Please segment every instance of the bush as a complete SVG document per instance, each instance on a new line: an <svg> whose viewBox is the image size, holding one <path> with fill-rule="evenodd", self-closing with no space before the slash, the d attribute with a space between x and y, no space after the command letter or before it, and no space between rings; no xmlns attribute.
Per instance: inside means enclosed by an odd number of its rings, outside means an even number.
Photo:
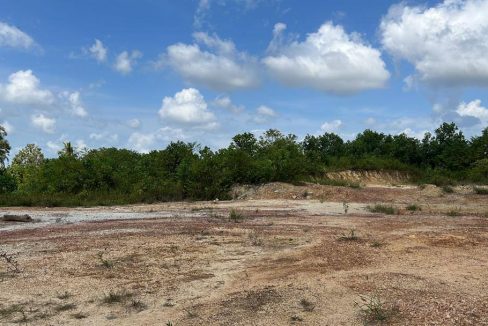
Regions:
<svg viewBox="0 0 488 326"><path fill-rule="evenodd" d="M381 213L390 215L397 214L398 214L398 210L392 206L390 206L379 204L374 205L376 206L367 206L367 208L370 212L375 213Z"/></svg>

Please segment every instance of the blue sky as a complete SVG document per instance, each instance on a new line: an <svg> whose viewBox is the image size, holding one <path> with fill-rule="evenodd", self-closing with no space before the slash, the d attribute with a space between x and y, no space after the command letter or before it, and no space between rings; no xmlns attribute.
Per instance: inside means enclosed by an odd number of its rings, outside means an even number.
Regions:
<svg viewBox="0 0 488 326"><path fill-rule="evenodd" d="M91 148L114 146L143 151L165 147L172 140L194 141L216 148L227 145L233 135L245 131L261 132L272 127L302 137L308 133L335 132L347 139L367 128L389 133L405 133L417 137L436 128L442 121L455 121L469 137L478 133L488 124L487 96L488 76L488 0L407 1L300 1L275 0L113 1L17 0L0 2L0 122L7 129L14 152L28 143L35 143L43 148L47 156L54 156L64 141L72 141L76 146Z"/></svg>

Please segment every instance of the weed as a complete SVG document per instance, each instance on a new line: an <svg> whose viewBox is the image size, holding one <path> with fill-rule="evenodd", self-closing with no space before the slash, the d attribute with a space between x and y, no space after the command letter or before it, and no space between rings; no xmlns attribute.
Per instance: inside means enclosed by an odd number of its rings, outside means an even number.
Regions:
<svg viewBox="0 0 488 326"><path fill-rule="evenodd" d="M374 248L379 248L383 246L384 244L382 242L378 241L374 241L369 245Z"/></svg>
<svg viewBox="0 0 488 326"><path fill-rule="evenodd" d="M265 243L263 241L258 235L255 231L252 232L248 235L250 241L253 246L261 246Z"/></svg>
<svg viewBox="0 0 488 326"><path fill-rule="evenodd" d="M297 315L294 315L290 318L292 322L303 321L303 318L301 316Z"/></svg>
<svg viewBox="0 0 488 326"><path fill-rule="evenodd" d="M310 301L306 300L307 299L302 299L300 302L300 304L302 307L304 311L311 312L315 309L315 304Z"/></svg>
<svg viewBox="0 0 488 326"><path fill-rule="evenodd" d="M355 305L360 309L360 313L365 323L386 322L394 315L395 311L394 309L391 309L386 306L376 294L372 296L360 296L360 302L356 302Z"/></svg>
<svg viewBox="0 0 488 326"><path fill-rule="evenodd" d="M474 187L473 189L476 194L483 195L488 195L488 188Z"/></svg>
<svg viewBox="0 0 488 326"><path fill-rule="evenodd" d="M6 265L7 269L8 272L17 273L21 273L21 270L17 261L14 257L14 256L7 253L8 252L0 251L0 259L2 259Z"/></svg>
<svg viewBox="0 0 488 326"><path fill-rule="evenodd" d="M169 320L166 324L166 326L174 326L174 324L170 321Z"/></svg>
<svg viewBox="0 0 488 326"><path fill-rule="evenodd" d="M447 194L451 194L454 193L454 188L452 186L446 185L442 187L442 191Z"/></svg>
<svg viewBox="0 0 488 326"><path fill-rule="evenodd" d="M133 296L133 294L129 292L123 291L111 291L107 294L106 294L102 300L103 303L110 304L120 303L125 301L131 297Z"/></svg>
<svg viewBox="0 0 488 326"><path fill-rule="evenodd" d="M89 316L85 313L81 312L78 312L71 315L71 316L76 319L84 319L88 317Z"/></svg>
<svg viewBox="0 0 488 326"><path fill-rule="evenodd" d="M452 217L456 217L461 215L460 211L457 209L453 209L449 211L445 214L448 216Z"/></svg>
<svg viewBox="0 0 488 326"><path fill-rule="evenodd" d="M356 234L354 229L351 229L349 234L342 233L340 237L337 239L340 241L355 241L359 240L359 238Z"/></svg>
<svg viewBox="0 0 488 326"><path fill-rule="evenodd" d="M240 213L234 209L232 209L229 214L229 219L235 223L236 223L244 219L244 216Z"/></svg>
<svg viewBox="0 0 488 326"><path fill-rule="evenodd" d="M66 292L57 295L57 298L61 300L65 300L71 298L73 295L67 291L64 291Z"/></svg>
<svg viewBox="0 0 488 326"><path fill-rule="evenodd" d="M20 304L14 304L4 308L0 308L0 318L8 318L12 315L23 311L23 306Z"/></svg>
<svg viewBox="0 0 488 326"><path fill-rule="evenodd" d="M370 212L375 213L381 213L389 215L398 214L398 210L392 206L390 206L379 204L374 205L376 206L367 206L367 208Z"/></svg>
<svg viewBox="0 0 488 326"><path fill-rule="evenodd" d="M71 310L76 309L77 305L73 303L69 303L67 304L63 304L56 307L55 306L55 311L59 312Z"/></svg>
<svg viewBox="0 0 488 326"><path fill-rule="evenodd" d="M130 308L134 309L135 310L138 312L140 312L147 309L147 305L141 301L139 300L133 299L130 304Z"/></svg>
<svg viewBox="0 0 488 326"><path fill-rule="evenodd" d="M347 215L349 208L349 203L345 202L343 202L343 204L344 214Z"/></svg>
<svg viewBox="0 0 488 326"><path fill-rule="evenodd" d="M415 204L411 204L409 205L405 208L409 211L413 212L417 211L421 211L422 210L421 207Z"/></svg>
<svg viewBox="0 0 488 326"><path fill-rule="evenodd" d="M101 266L102 266L108 269L113 268L114 264L114 262L110 260L103 258L104 252L101 251L97 253L97 256L100 262Z"/></svg>

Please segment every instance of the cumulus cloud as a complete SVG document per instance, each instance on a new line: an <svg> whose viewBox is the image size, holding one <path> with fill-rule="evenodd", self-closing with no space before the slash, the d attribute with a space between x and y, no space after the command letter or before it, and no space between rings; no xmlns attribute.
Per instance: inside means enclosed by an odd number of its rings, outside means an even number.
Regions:
<svg viewBox="0 0 488 326"><path fill-rule="evenodd" d="M481 100L477 99L467 103L463 102L461 102L457 108L456 112L461 116L464 117L473 117L478 119L482 122L484 123L488 123L488 109L482 106L481 104Z"/></svg>
<svg viewBox="0 0 488 326"><path fill-rule="evenodd" d="M269 119L277 116L276 112L271 108L267 106L263 105L260 105L256 110L256 114L254 117L253 121L260 124L265 123L270 120Z"/></svg>
<svg viewBox="0 0 488 326"><path fill-rule="evenodd" d="M120 73L125 75L129 74L133 71L133 67L136 63L138 59L142 57L142 53L137 50L135 50L130 53L128 51L124 51L117 56L114 66L114 69Z"/></svg>
<svg viewBox="0 0 488 326"><path fill-rule="evenodd" d="M4 85L0 83L0 101L17 104L24 104L47 105L52 104L54 100L53 94L49 90L39 89L40 83L39 79L35 76L31 70L22 71L22 70L10 75L8 79L8 83Z"/></svg>
<svg viewBox="0 0 488 326"><path fill-rule="evenodd" d="M26 49L32 48L35 44L33 38L27 34L16 27L10 25L0 21L0 47L8 47Z"/></svg>
<svg viewBox="0 0 488 326"><path fill-rule="evenodd" d="M328 122L324 122L321 126L321 130L324 132L330 132L328 133L336 132L341 128L343 124L341 120L335 120Z"/></svg>
<svg viewBox="0 0 488 326"><path fill-rule="evenodd" d="M218 96L213 102L214 105L221 108L225 109L233 113L240 113L244 111L244 107L243 106L234 104L230 98L231 97L225 96Z"/></svg>
<svg viewBox="0 0 488 326"><path fill-rule="evenodd" d="M159 114L163 121L169 120L178 123L200 127L211 129L217 126L215 114L208 110L208 106L204 98L197 89L189 88L176 93L174 97L165 97L163 100L161 109L159 110Z"/></svg>
<svg viewBox="0 0 488 326"><path fill-rule="evenodd" d="M70 104L72 114L79 117L86 117L88 114L82 103L80 93L78 92L73 92L68 95L68 100Z"/></svg>
<svg viewBox="0 0 488 326"><path fill-rule="evenodd" d="M46 116L43 114L38 114L36 115L32 115L31 118L31 123L36 127L42 130L43 132L52 134L53 132L54 134L56 121L54 118L50 118Z"/></svg>
<svg viewBox="0 0 488 326"><path fill-rule="evenodd" d="M128 141L128 146L133 149L139 152L146 153L150 151L154 146L156 141L159 140L165 142L167 142L186 139L186 136L181 128L174 128L167 126L150 133L145 133L135 132L130 135Z"/></svg>
<svg viewBox="0 0 488 326"><path fill-rule="evenodd" d="M274 39L271 44L276 44L271 47L272 53L263 59L263 62L274 77L286 85L296 87L311 87L326 92L338 94L347 94L369 89L382 88L390 76L381 57L380 51L365 43L356 33L347 34L341 26L327 22L321 26L317 32L309 34L303 42L295 41L277 45L276 40L284 32L286 25L275 25L274 32Z"/></svg>
<svg viewBox="0 0 488 326"><path fill-rule="evenodd" d="M388 14L383 18L380 27L381 39L383 46L390 54L399 59L403 59L411 63L416 69L416 78L410 77L407 81L410 85L415 80L443 86L460 86L479 85L488 86L488 16L488 0L447 0L433 7L408 6L403 3L391 7Z"/></svg>
<svg viewBox="0 0 488 326"><path fill-rule="evenodd" d="M107 58L108 49L103 44L101 40L95 39L95 42L88 50L91 56L97 60L99 62L105 62Z"/></svg>
<svg viewBox="0 0 488 326"><path fill-rule="evenodd" d="M139 119L135 118L134 119L130 119L127 123L130 128L136 129L140 127L141 123Z"/></svg>
<svg viewBox="0 0 488 326"><path fill-rule="evenodd" d="M169 46L165 55L161 58L187 81L191 83L202 85L215 90L224 91L255 87L259 82L255 64L255 59L244 53L237 51L233 42L226 40L222 40L216 36L211 36L205 33L194 33L195 44L186 44L180 43Z"/></svg>

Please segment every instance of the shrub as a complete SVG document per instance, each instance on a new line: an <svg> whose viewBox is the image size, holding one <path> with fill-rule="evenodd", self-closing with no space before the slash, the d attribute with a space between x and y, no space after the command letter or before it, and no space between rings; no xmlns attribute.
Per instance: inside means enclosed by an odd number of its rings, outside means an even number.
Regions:
<svg viewBox="0 0 488 326"><path fill-rule="evenodd" d="M420 211L422 210L421 207L415 204L411 204L409 205L405 208L409 211L415 212L416 211Z"/></svg>
<svg viewBox="0 0 488 326"><path fill-rule="evenodd" d="M236 210L234 209L232 209L229 214L229 219L235 223L239 222L244 219L244 216Z"/></svg>
<svg viewBox="0 0 488 326"><path fill-rule="evenodd" d="M476 194L483 195L488 195L488 188L474 187L474 191Z"/></svg>
<svg viewBox="0 0 488 326"><path fill-rule="evenodd" d="M392 206L390 206L379 204L374 205L376 206L367 206L367 208L370 212L375 213L381 213L389 215L398 214L398 210Z"/></svg>

